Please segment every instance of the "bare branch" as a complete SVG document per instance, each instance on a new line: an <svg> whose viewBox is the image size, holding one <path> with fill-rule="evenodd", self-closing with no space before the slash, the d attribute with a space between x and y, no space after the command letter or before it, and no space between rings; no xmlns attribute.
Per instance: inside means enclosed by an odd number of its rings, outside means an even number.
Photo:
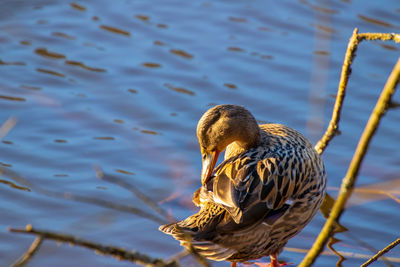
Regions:
<svg viewBox="0 0 400 267"><path fill-rule="evenodd" d="M345 97L348 80L351 72L351 66L359 43L357 38L358 30L359 29L355 28L349 42L345 56L344 62L342 68L341 76L338 88L335 104L333 110L332 117L328 127L325 133L315 146L315 150L320 154L322 154L326 147L336 134L338 133L340 117L344 98Z"/></svg>
<svg viewBox="0 0 400 267"><path fill-rule="evenodd" d="M332 234L349 198L352 194L355 182L357 178L361 163L365 155L371 140L379 124L380 120L383 116L385 114L400 78L400 57L387 81L383 90L371 115L363 132L347 172L343 180L339 195L334 205L331 213L323 228L313 246L299 266L302 267L312 265L318 256L323 251L328 239Z"/></svg>
<svg viewBox="0 0 400 267"><path fill-rule="evenodd" d="M154 201L143 193L138 190L135 186L129 183L124 180L114 176L107 174L104 173L99 166L95 166L96 176L100 179L106 181L110 183L116 184L127 190L128 190L141 200L143 202L159 214L170 221L173 221L173 218L163 209Z"/></svg>
<svg viewBox="0 0 400 267"><path fill-rule="evenodd" d="M369 265L375 261L380 257L391 250L393 248L399 244L400 244L400 238L399 238L393 242L386 247L368 260L368 261L361 265L360 267L365 267Z"/></svg>
<svg viewBox="0 0 400 267"><path fill-rule="evenodd" d="M358 29L355 28L349 42L345 56L344 62L342 68L341 76L338 88L335 104L333 109L332 116L331 120L325 133L315 146L316 151L321 155L325 149L334 136L338 134L339 128L339 124L342 106L344 98L346 93L346 89L349 77L351 73L351 65L354 59L356 51L360 42L364 40L376 40L387 41L391 40L396 42L396 43L400 42L400 34L382 33L358 33Z"/></svg>
<svg viewBox="0 0 400 267"><path fill-rule="evenodd" d="M125 260L129 261L134 262L141 265L151 267L179 267L179 264L176 262L167 263L160 259L156 258L152 258L146 254L140 253L136 251L129 251L123 248L119 248L112 246L107 246L89 241L69 235L57 233L53 232L34 229L31 225L27 225L25 229L18 229L10 228L9 231L16 233L20 233L38 235L45 239L49 239L80 246L88 248L93 250L97 253L106 255L110 255L120 260Z"/></svg>
<svg viewBox="0 0 400 267"><path fill-rule="evenodd" d="M38 235L33 242L29 248L17 261L13 263L10 267L21 267L25 266L38 250L40 247L43 241L43 237L40 235Z"/></svg>

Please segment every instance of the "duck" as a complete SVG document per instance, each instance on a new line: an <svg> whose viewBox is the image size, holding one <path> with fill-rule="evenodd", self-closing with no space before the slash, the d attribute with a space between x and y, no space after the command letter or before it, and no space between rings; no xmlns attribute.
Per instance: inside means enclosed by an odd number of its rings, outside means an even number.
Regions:
<svg viewBox="0 0 400 267"><path fill-rule="evenodd" d="M210 260L231 262L231 267L236 267L236 264L258 259L268 255L271 260L269 267L281 266L277 259L287 242L304 228L315 215L323 201L326 189L326 171L321 157L306 138L299 132L287 126L273 123L258 124L255 118L246 108L237 105L225 104L215 106L205 112L198 122L197 135L202 157L201 186L193 194L193 203L201 209L186 219L160 226L159 230L178 240L182 246ZM224 160L216 167L218 156L225 150Z"/></svg>

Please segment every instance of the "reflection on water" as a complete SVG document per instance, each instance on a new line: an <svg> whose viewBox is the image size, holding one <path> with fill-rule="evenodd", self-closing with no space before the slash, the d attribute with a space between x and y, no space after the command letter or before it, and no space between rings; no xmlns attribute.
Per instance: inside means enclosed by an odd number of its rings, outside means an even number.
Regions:
<svg viewBox="0 0 400 267"><path fill-rule="evenodd" d="M315 143L321 136L329 120L347 42L354 28L359 26L360 32L395 32L400 30L398 3L394 0L386 0L381 4L352 1L215 1L211 2L181 1L121 1L110 4L106 1L86 2L41 1L6 1L0 10L0 126L0 167L0 193L2 205L0 235L0 262L7 266L23 254L33 238L9 233L7 227L24 227L27 223L39 228L77 235L85 239L137 250L155 257L168 258L181 250L178 243L158 231L159 222L166 217L183 218L195 210L190 198L200 182L201 160L195 133L197 121L206 109L214 104L229 103L246 106L260 121L272 121L286 124L304 133ZM335 235L340 241L332 246L346 258L342 266L359 266L368 257L394 240L398 232L400 187L399 180L400 167L399 108L388 111L382 122L363 164L356 190L341 221L348 232ZM367 119L399 54L400 45L388 42L364 42L359 48L350 80L340 127L341 135L336 137L324 154L329 183L329 193L335 196ZM128 264L81 249L45 242L29 266L123 266ZM306 229L290 242L280 258L288 262L299 263L324 224L324 217L319 213ZM319 258L315 266L335 266L338 257L329 252ZM101 166L108 177L115 177L118 182L99 179L92 166ZM400 256L397 247L388 256L393 267ZM198 263L188 256L183 262L184 266ZM166 212L161 219L154 207L159 207ZM397 92L393 100L399 104L400 96ZM373 266L386 266L390 264L379 262ZM14 125L5 123L11 117ZM227 266L222 262L212 266Z"/></svg>
<svg viewBox="0 0 400 267"><path fill-rule="evenodd" d="M358 17L363 20L370 23L376 24L380 26L389 27L387 28L391 28L395 27L391 24L378 19L371 18L360 14L359 13Z"/></svg>
<svg viewBox="0 0 400 267"><path fill-rule="evenodd" d="M192 91L184 88L179 87L175 87L167 83L168 84L164 84L164 86L176 92L185 94L192 95L192 96L195 95L195 92Z"/></svg>
<svg viewBox="0 0 400 267"><path fill-rule="evenodd" d="M120 34L128 36L130 36L130 32L114 27L109 26L105 25L100 25L100 28L113 33Z"/></svg>
<svg viewBox="0 0 400 267"><path fill-rule="evenodd" d="M35 53L42 56L56 59L64 59L65 57L64 55L53 52L47 51L47 49L45 48L37 48L36 50L35 48Z"/></svg>
<svg viewBox="0 0 400 267"><path fill-rule="evenodd" d="M87 66L84 64L80 62L75 61L71 61L67 60L66 62L65 60L65 64L76 66L80 67L87 70L97 72L106 72L106 70L105 69L92 67Z"/></svg>

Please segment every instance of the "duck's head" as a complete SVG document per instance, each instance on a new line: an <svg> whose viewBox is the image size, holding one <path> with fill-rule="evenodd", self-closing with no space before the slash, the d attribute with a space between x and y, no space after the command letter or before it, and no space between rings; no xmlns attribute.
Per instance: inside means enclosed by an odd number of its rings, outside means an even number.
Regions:
<svg viewBox="0 0 400 267"><path fill-rule="evenodd" d="M260 129L255 119L250 112L241 106L231 105L217 105L204 113L197 126L197 135L200 146L202 157L202 171L201 175L202 185L206 184L213 171L219 155L227 146L233 142L237 142L240 147L247 149L257 146L260 142Z"/></svg>

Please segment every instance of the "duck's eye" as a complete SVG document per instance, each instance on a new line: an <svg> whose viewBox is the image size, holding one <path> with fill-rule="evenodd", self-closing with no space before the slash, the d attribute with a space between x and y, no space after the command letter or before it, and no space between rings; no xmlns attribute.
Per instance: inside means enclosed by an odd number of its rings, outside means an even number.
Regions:
<svg viewBox="0 0 400 267"><path fill-rule="evenodd" d="M207 156L207 154L203 154L202 157L203 160L205 160Z"/></svg>

